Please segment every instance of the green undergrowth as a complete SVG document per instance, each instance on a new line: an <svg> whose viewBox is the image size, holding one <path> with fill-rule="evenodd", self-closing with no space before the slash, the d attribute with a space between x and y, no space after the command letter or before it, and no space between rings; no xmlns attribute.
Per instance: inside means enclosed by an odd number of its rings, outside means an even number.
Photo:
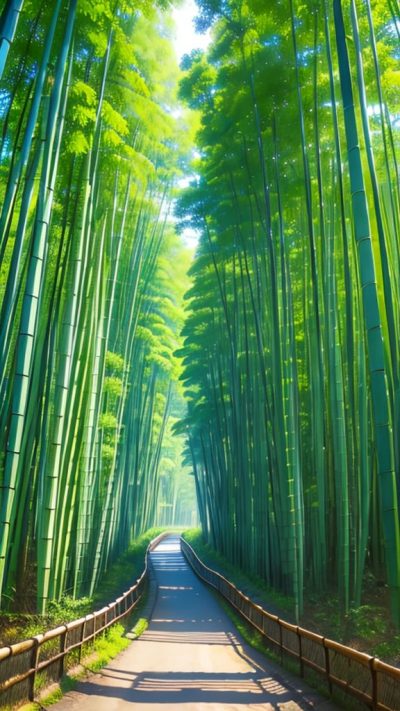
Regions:
<svg viewBox="0 0 400 711"><path fill-rule="evenodd" d="M294 599L283 594L267 586L264 580L259 576L246 573L240 570L203 540L201 529L190 529L182 534L183 538L190 544L202 560L215 570L229 579L237 588L257 602L273 614L279 615L290 621L294 621Z"/></svg>
<svg viewBox="0 0 400 711"><path fill-rule="evenodd" d="M148 618L143 617L138 620L133 629L130 635L132 637L136 638L140 636L147 629L149 620L148 619Z"/></svg>
<svg viewBox="0 0 400 711"><path fill-rule="evenodd" d="M347 614L343 615L336 595L332 593L321 596L310 594L305 594L305 607L303 616L300 620L300 626L379 658L391 664L400 665L400 633L394 629L383 598L385 591L379 591L371 580L368 592L364 604L357 608L351 608ZM259 577L251 576L239 570L203 540L201 529L192 529L184 532L183 536L205 563L225 576L243 592L271 612L290 622L294 622L292 599L286 597L267 587L265 582Z"/></svg>
<svg viewBox="0 0 400 711"><path fill-rule="evenodd" d="M108 570L104 576L93 597L93 604L96 609L112 601L123 592L129 589L142 574L144 567L144 561L146 550L150 542L166 529L161 527L147 530L131 543L127 551L121 555L113 565Z"/></svg>
<svg viewBox="0 0 400 711"><path fill-rule="evenodd" d="M145 532L131 543L127 551L119 557L104 575L95 593L92 597L87 596L76 599L69 595L65 595L58 601L50 601L46 615L42 616L34 614L9 613L5 612L0 615L0 647L18 642L86 615L111 602L134 584L143 571L145 554L148 544L165 529L161 528L152 528Z"/></svg>
<svg viewBox="0 0 400 711"><path fill-rule="evenodd" d="M94 658L90 660L84 665L89 672L97 672L122 651L123 651L129 646L130 641L124 634L126 630L124 626L118 623L108 630L106 634L101 636L96 642L94 649Z"/></svg>

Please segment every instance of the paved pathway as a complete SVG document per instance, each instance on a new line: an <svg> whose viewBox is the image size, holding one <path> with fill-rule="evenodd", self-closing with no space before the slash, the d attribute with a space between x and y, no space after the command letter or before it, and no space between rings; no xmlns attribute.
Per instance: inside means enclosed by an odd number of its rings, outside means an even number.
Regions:
<svg viewBox="0 0 400 711"><path fill-rule="evenodd" d="M313 692L304 684L270 662L246 645L213 595L197 578L186 563L180 551L178 538L172 536L160 543L151 555L158 587L156 600L149 628L145 633L98 674L93 675L51 708L55 711L122 711L142 709L148 711L168 711L182 706L182 711L248 710L285 711L311 710L330 711L337 708Z"/></svg>

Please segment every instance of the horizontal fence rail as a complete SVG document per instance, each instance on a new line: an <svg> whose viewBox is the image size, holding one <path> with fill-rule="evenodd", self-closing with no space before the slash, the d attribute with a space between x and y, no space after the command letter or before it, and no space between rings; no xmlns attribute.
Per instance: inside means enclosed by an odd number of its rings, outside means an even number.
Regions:
<svg viewBox="0 0 400 711"><path fill-rule="evenodd" d="M304 677L306 668L313 670L325 680L331 694L335 686L375 711L400 711L400 669L385 663L378 659L290 623L268 612L254 602L220 574L205 565L186 541L181 537L182 551L191 567L200 578L219 592L241 616L260 632L267 643L280 653L282 662L284 655L298 660L300 676Z"/></svg>
<svg viewBox="0 0 400 711"><path fill-rule="evenodd" d="M69 661L76 665L81 659L82 646L94 641L97 635L130 614L142 597L147 582L149 570L148 555L167 533L163 533L150 542L146 552L144 571L134 585L114 601L101 609L74 621L70 622L21 642L0 649L0 708L28 700L33 702L35 695L35 681L39 672L44 672L43 687L61 679Z"/></svg>

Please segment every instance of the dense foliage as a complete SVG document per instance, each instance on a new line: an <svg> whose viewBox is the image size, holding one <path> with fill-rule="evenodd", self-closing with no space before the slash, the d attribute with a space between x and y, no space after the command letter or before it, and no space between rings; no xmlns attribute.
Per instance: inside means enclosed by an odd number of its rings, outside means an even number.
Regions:
<svg viewBox="0 0 400 711"><path fill-rule="evenodd" d="M361 603L366 569L389 587L394 620L400 623L400 363L399 26L399 0L199 0L198 29L213 28L210 52L194 51L183 60L180 96L200 122L191 182L176 207L180 223L201 235L188 281L189 255L175 235L171 211L177 179L184 169L192 137L177 108L178 71L169 39L169 1L125 0L4 0L0 20L0 464L1 502L0 585L3 604L20 601L28 584L37 592L37 607L44 612L49 599L93 593L103 573L136 536L153 524L192 523L192 470L205 537L234 564L263 577L269 586L295 597L297 617L301 615L304 591L337 588L343 612ZM187 317L184 326L180 300L187 289ZM180 357L186 366L180 384ZM189 410L182 401L182 381Z"/></svg>
<svg viewBox="0 0 400 711"><path fill-rule="evenodd" d="M49 598L58 599L66 591L75 595L92 594L103 572L137 534L156 522L159 517L159 465L166 456L163 441L171 408L181 408L176 380L177 362L173 354L179 343L180 295L188 258L176 238L169 215L173 189L187 136L174 117L178 69L162 14L156 3L98 0L12 0L2 6L0 55L1 85L0 224L0 382L1 515L0 582L3 604L22 601L27 588L37 590L38 609L44 611ZM179 460L179 447L171 456Z"/></svg>
<svg viewBox="0 0 400 711"><path fill-rule="evenodd" d="M301 615L304 588L322 591L336 585L344 612L361 601L366 566L389 585L393 617L400 624L400 549L399 526L400 458L399 326L400 322L399 164L399 6L397 0L304 0L200 0L198 24L202 29L212 26L213 42L207 55L197 50L185 59L181 96L202 115L198 140L200 156L193 168L194 179L180 201L179 214L183 226L190 224L202 233L191 275L195 281L187 296L188 317L184 330L185 387L190 409L180 428L186 432L194 466L202 525L208 540L235 564L263 576L270 586L293 595Z"/></svg>

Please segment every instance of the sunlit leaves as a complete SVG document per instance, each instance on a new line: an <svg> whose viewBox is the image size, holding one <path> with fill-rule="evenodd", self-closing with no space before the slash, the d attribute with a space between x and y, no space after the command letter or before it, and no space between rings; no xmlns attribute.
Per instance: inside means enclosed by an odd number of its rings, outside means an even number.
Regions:
<svg viewBox="0 0 400 711"><path fill-rule="evenodd" d="M108 351L105 358L105 366L107 370L116 373L122 373L125 366L123 357L119 354Z"/></svg>
<svg viewBox="0 0 400 711"><path fill-rule="evenodd" d="M128 68L120 72L120 81L122 85L126 84L126 86L136 93L140 94L144 96L150 96L150 92L148 87L144 79L140 74L138 70Z"/></svg>
<svg viewBox="0 0 400 711"><path fill-rule="evenodd" d="M116 397L120 396L122 393L122 380L114 376L109 376L104 379L104 385L103 383L104 393Z"/></svg>
<svg viewBox="0 0 400 711"><path fill-rule="evenodd" d="M93 22L97 22L106 18L110 20L113 16L111 7L111 3L106 0L100 0L99 2L96 0L80 0L79 5L79 12L83 15L85 15L90 18Z"/></svg>
<svg viewBox="0 0 400 711"><path fill-rule="evenodd" d="M118 420L114 415L109 412L105 412L100 416L99 421L99 428L103 429L112 430L117 429L118 424Z"/></svg>
<svg viewBox="0 0 400 711"><path fill-rule="evenodd" d="M89 31L87 34L88 39L93 47L94 52L95 56L99 57L103 57L106 51L107 45L107 36L104 32L94 31Z"/></svg>
<svg viewBox="0 0 400 711"><path fill-rule="evenodd" d="M196 109L200 109L205 105L212 106L213 100L213 90L216 77L216 71L213 66L207 63L206 58L203 52L199 50L194 50L190 55L185 57L182 64L183 69L187 72L187 76L183 78L180 84L180 97L186 101L191 108Z"/></svg>
<svg viewBox="0 0 400 711"><path fill-rule="evenodd" d="M91 86L85 82L81 81L76 81L73 85L70 90L70 94L71 98L75 97L79 100L84 100L85 105L93 107L96 103L97 97L95 89Z"/></svg>
<svg viewBox="0 0 400 711"><path fill-rule="evenodd" d="M89 142L83 131L76 130L71 133L68 138L68 142L67 147L68 151L73 154L78 155L86 154L89 149Z"/></svg>

